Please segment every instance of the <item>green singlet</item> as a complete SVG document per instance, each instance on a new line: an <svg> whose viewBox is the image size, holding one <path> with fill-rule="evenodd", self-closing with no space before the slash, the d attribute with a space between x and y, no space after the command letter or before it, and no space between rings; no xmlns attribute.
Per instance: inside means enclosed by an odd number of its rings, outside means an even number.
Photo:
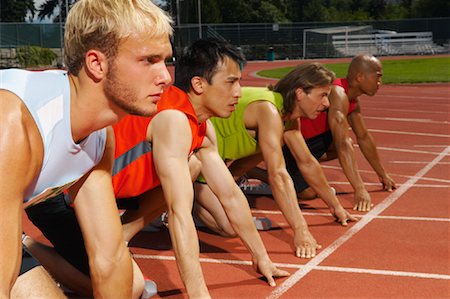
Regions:
<svg viewBox="0 0 450 299"><path fill-rule="evenodd" d="M217 138L219 154L225 160L234 160L246 157L257 153L260 151L257 140L250 135L245 126L244 121L244 113L249 104L258 101L268 101L275 105L280 113L283 105L283 99L280 93L271 91L267 88L263 87L243 87L241 90L242 97L240 98L235 110L228 119L212 117L211 120L214 126Z"/></svg>

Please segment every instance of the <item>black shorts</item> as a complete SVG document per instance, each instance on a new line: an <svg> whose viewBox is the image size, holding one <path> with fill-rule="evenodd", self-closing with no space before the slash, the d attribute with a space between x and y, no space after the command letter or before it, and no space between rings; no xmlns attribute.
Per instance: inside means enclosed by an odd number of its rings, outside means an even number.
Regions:
<svg viewBox="0 0 450 299"><path fill-rule="evenodd" d="M286 167L293 180L295 188L297 193L301 192L309 187L297 166L296 161L288 147L285 144L283 147L283 153L286 164ZM331 131L326 132L321 134L306 141L306 143L312 155L317 159L321 157L326 153L332 142L332 138Z"/></svg>
<svg viewBox="0 0 450 299"><path fill-rule="evenodd" d="M89 276L89 269L88 258L84 243L84 241L79 224L74 211L72 207L70 207L68 198L62 194L48 200L25 209L28 217L36 227L38 227L43 234L51 243L59 254L66 260L76 268L85 274Z"/></svg>
<svg viewBox="0 0 450 299"><path fill-rule="evenodd" d="M40 266L40 264L31 254L28 250L25 245L22 245L22 261L20 269L19 276L27 272L37 266Z"/></svg>

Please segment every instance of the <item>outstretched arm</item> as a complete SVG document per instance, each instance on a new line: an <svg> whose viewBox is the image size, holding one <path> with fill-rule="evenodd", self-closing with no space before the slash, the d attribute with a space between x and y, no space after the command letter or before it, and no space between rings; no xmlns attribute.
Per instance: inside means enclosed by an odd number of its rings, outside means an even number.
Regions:
<svg viewBox="0 0 450 299"><path fill-rule="evenodd" d="M112 128L107 128L108 136L104 155L100 163L70 189L70 195L74 202L75 212L80 225L89 259L90 271L93 287L94 297L111 298L116 297L131 298L133 278L131 256L125 243L122 232L122 228L112 186L111 172L114 156L114 140Z"/></svg>
<svg viewBox="0 0 450 299"><path fill-rule="evenodd" d="M182 112L173 110L165 110L154 117L150 125L149 136L153 146L153 159L162 187L168 210L169 229L179 272L190 298L210 298L205 282L199 260L199 242L191 212L193 203L193 186L189 170L188 161L189 150L192 142L192 135L187 118Z"/></svg>
<svg viewBox="0 0 450 299"><path fill-rule="evenodd" d="M253 264L257 271L265 276L271 286L275 286L274 277L288 276L288 272L277 269L270 260L266 250L253 222L251 212L247 200L242 192L235 182L230 172L220 157L215 144L215 138L214 129L211 123L208 123L207 136L203 142L204 146L197 154L202 164L202 173L205 178L208 185L221 204L235 232L236 232L252 255Z"/></svg>
<svg viewBox="0 0 450 299"><path fill-rule="evenodd" d="M363 181L359 173L354 151L353 142L348 132L349 126L347 119L347 115L349 107L349 101L343 87L333 86L329 97L330 103L328 114L328 121L332 134L340 164L347 178L355 191L355 199L354 210L363 211L369 211L371 207L371 199L369 194L365 188Z"/></svg>
<svg viewBox="0 0 450 299"><path fill-rule="evenodd" d="M258 137L259 144L267 167L269 181L274 198L287 221L294 232L294 240L295 252L297 257L308 258L314 257L316 253L316 249L321 247L310 233L306 222L299 207L297 196L292 179L286 168L284 157L282 151L283 125L280 115L275 106L268 102L264 101L251 104L258 106L253 106L254 112L258 117L254 119L257 123Z"/></svg>
<svg viewBox="0 0 450 299"><path fill-rule="evenodd" d="M292 129L284 133L284 141L295 158L297 165L306 181L328 206L332 214L343 226L347 226L347 221L356 221L356 218L351 215L344 209L336 196L332 191L321 168L319 163L311 154L299 129Z"/></svg>
<svg viewBox="0 0 450 299"><path fill-rule="evenodd" d="M360 110L360 105L351 113L349 117L349 121L353 131L355 134L360 148L363 154L378 176L380 181L383 185L383 189L387 191L391 191L396 188L395 182L386 172L382 164L378 154L374 140L372 136L365 125L363 117Z"/></svg>

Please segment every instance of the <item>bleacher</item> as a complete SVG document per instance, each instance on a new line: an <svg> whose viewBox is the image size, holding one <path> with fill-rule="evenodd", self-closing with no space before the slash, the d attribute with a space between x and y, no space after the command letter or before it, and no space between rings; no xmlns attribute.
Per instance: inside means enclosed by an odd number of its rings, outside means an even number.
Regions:
<svg viewBox="0 0 450 299"><path fill-rule="evenodd" d="M338 34L332 35L332 43L336 51L343 56L354 56L360 53L368 53L379 56L384 55L420 55L445 53L449 51L446 48L438 45L433 42L433 36L432 32L409 32L407 33L381 33L359 34Z"/></svg>

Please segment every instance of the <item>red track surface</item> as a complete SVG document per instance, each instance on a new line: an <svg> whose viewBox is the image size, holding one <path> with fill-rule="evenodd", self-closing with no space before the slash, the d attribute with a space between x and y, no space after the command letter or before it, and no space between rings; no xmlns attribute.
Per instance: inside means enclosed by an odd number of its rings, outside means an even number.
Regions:
<svg viewBox="0 0 450 299"><path fill-rule="evenodd" d="M281 268L291 272L290 278L277 279L277 287L272 288L255 273L250 264L250 256L239 238L227 239L199 231L202 265L208 287L213 298L450 298L450 213L449 209L450 189L450 84L428 84L424 85L396 85L382 86L376 97L362 97L362 108L368 125L376 141L384 166L400 187L391 193L383 192L376 176L359 151L357 157L360 170L375 205L370 213L354 213L361 217L359 221L344 228L334 222L327 209L320 199L301 202L301 207L313 235L323 247L315 258L309 260L296 258L293 253L292 232L277 208L273 199L269 197L249 197L254 215L265 215L271 219L275 227L261 234L271 259ZM188 298L179 276L171 247L168 232L165 228L158 232L140 232L129 245L145 275L157 283L159 292L157 298ZM330 184L336 188L339 197L345 208L351 211L353 193L336 160L322 165ZM260 86L272 82L250 76L257 70L298 64L299 60L278 62L251 62L244 68L242 85Z"/></svg>

